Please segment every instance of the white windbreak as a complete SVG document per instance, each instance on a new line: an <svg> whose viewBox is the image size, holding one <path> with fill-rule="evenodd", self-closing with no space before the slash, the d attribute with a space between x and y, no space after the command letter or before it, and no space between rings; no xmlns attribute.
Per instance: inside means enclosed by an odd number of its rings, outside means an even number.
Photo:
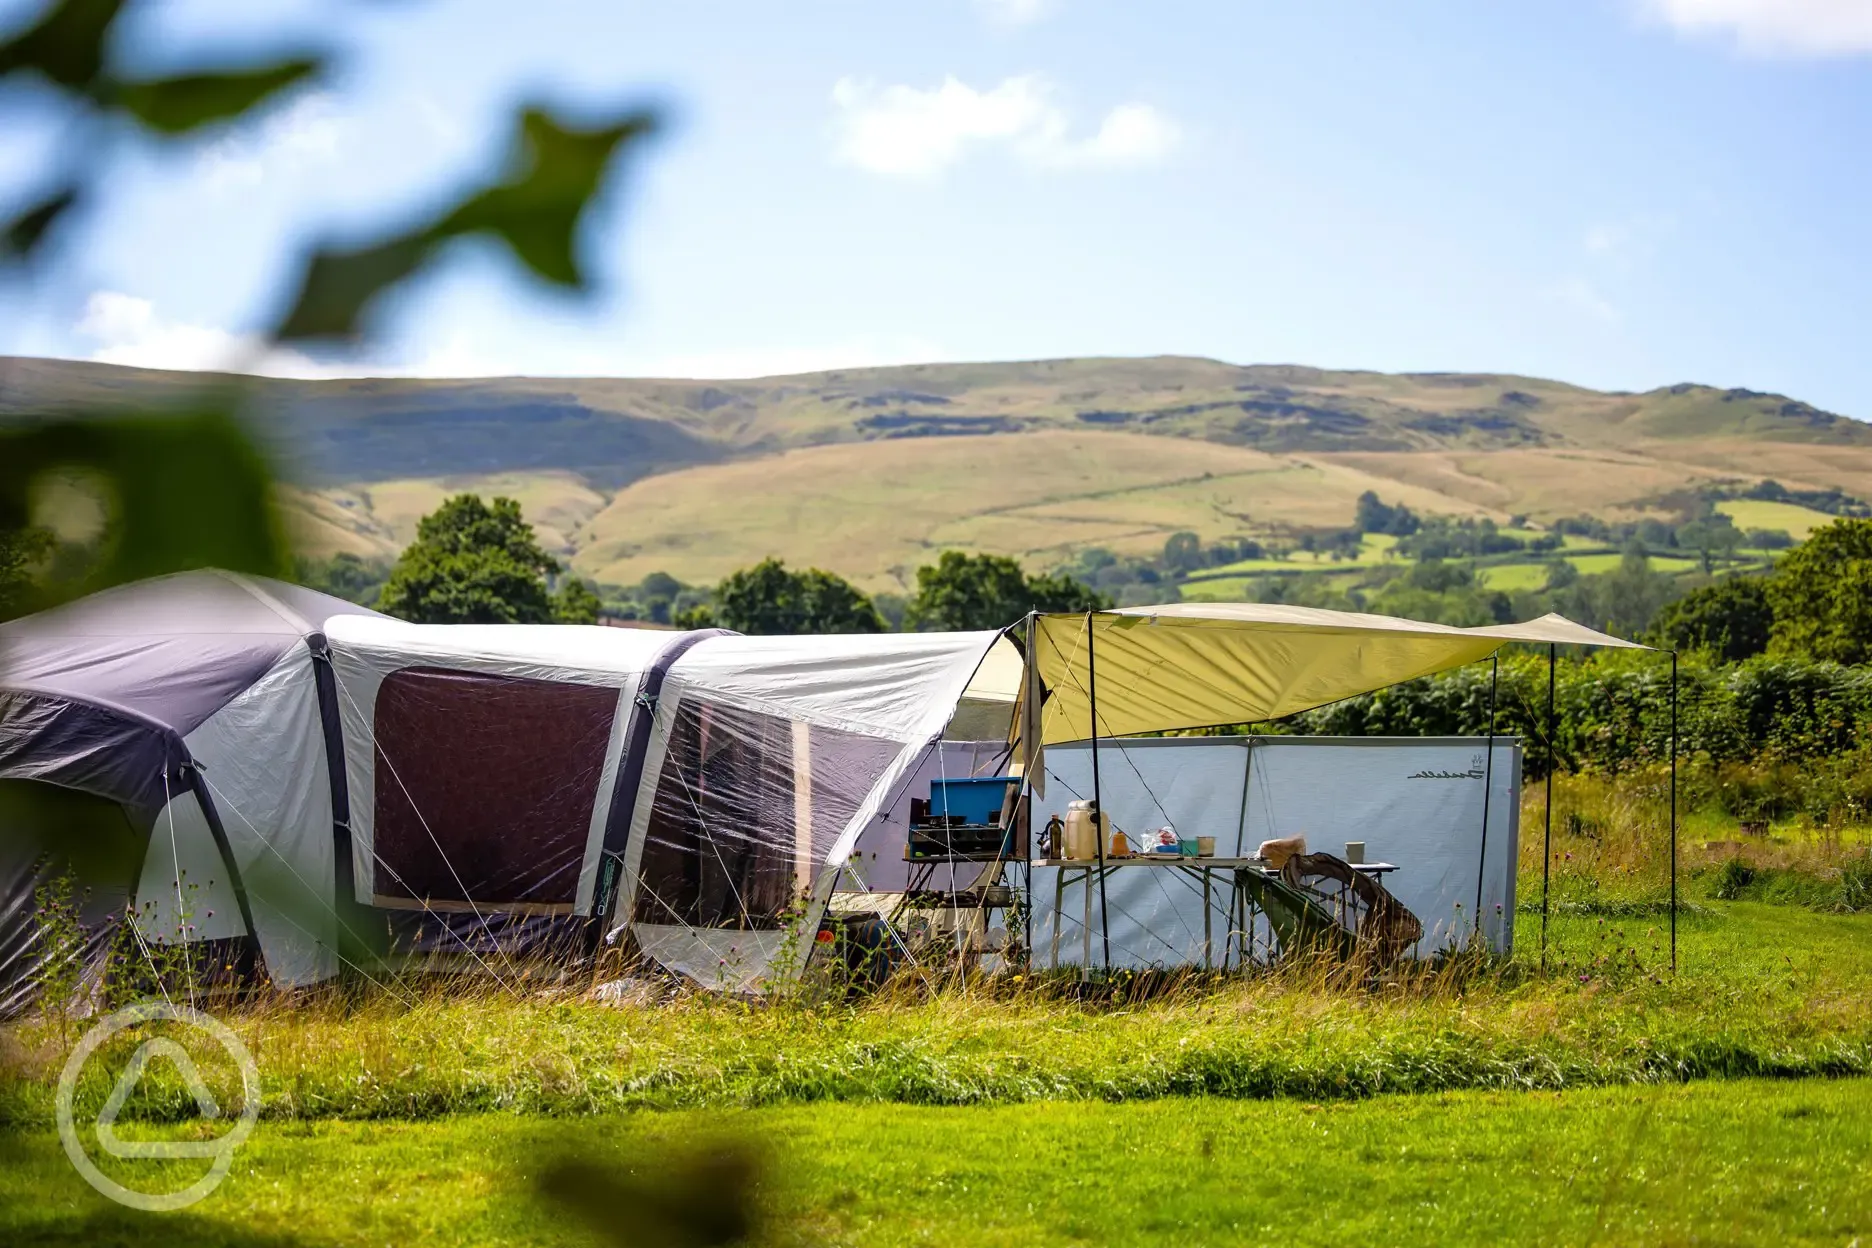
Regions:
<svg viewBox="0 0 1872 1248"><path fill-rule="evenodd" d="M814 929L837 868L851 854L859 834L943 730L997 633L775 637L718 636L699 642L672 665L660 694L628 841L615 924L632 929L644 953L711 986L743 991L798 967L775 962L789 940ZM810 943L797 938L791 943L801 961Z"/></svg>

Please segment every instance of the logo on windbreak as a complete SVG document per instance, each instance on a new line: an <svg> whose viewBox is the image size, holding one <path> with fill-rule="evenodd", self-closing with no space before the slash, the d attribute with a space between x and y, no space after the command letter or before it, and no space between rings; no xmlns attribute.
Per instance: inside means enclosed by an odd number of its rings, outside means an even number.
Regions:
<svg viewBox="0 0 1872 1248"><path fill-rule="evenodd" d="M74 1167L99 1193L126 1206L151 1212L186 1208L211 1194L227 1175L234 1152L252 1131L261 1105L258 1068L247 1048L227 1026L199 1011L158 1001L131 1006L108 1015L80 1040L64 1067L57 1086L56 1113L60 1139ZM95 1119L94 1133L101 1152L122 1161L210 1159L208 1172L178 1190L140 1191L104 1173L87 1151L74 1119L74 1091L87 1063L102 1045L125 1028L162 1019L202 1033L222 1047L241 1073L241 1106L229 1130L210 1140L125 1140L116 1131L117 1116L153 1061L170 1062L194 1102L200 1118L212 1122L223 1118L223 1108L216 1102L189 1052L172 1037L147 1038L133 1053ZM159 1174L151 1173L149 1186L164 1187Z"/></svg>
<svg viewBox="0 0 1872 1248"><path fill-rule="evenodd" d="M1415 780L1452 780L1485 779L1485 760L1483 755L1479 753L1472 756L1471 763L1468 769L1463 771L1441 770L1425 770L1414 773L1405 778Z"/></svg>

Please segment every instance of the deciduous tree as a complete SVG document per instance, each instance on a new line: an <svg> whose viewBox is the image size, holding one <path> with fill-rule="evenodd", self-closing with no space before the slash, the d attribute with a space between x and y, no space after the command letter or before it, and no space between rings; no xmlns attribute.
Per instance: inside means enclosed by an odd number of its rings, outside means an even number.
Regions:
<svg viewBox="0 0 1872 1248"><path fill-rule="evenodd" d="M868 598L843 578L815 567L800 571L787 570L782 560L771 558L731 574L718 585L711 614L715 625L754 635L781 635L883 632L885 624ZM692 625L704 622L698 617L690 617Z"/></svg>
<svg viewBox="0 0 1872 1248"><path fill-rule="evenodd" d="M1872 519L1841 519L1812 532L1806 542L1783 557L1767 587L1767 597L1775 615L1770 647L1774 653L1806 656L1849 664L1872 662Z"/></svg>

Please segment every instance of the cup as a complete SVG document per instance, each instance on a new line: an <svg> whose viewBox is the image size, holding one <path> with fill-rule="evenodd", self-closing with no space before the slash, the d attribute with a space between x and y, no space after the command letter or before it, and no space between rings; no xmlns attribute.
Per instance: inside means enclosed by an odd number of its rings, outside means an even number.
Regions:
<svg viewBox="0 0 1872 1248"><path fill-rule="evenodd" d="M1200 836L1196 838L1196 852L1198 857L1213 857L1215 853L1216 842L1214 836Z"/></svg>
<svg viewBox="0 0 1872 1248"><path fill-rule="evenodd" d="M1345 842L1345 860L1348 864L1357 865L1365 863L1366 844L1361 841Z"/></svg>

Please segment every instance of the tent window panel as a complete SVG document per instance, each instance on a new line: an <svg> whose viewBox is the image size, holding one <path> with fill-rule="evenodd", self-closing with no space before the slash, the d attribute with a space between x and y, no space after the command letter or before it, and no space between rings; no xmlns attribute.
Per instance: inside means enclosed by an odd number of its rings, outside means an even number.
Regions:
<svg viewBox="0 0 1872 1248"><path fill-rule="evenodd" d="M812 866L821 864L880 778L905 748L900 742L814 725L810 730L811 826Z"/></svg>
<svg viewBox="0 0 1872 1248"><path fill-rule="evenodd" d="M783 926L788 910L811 885L826 854L903 747L897 742L691 699L679 704L670 732L646 830L634 918L639 923L762 930Z"/></svg>
<svg viewBox="0 0 1872 1248"><path fill-rule="evenodd" d="M613 688L440 669L412 668L391 673L380 686L375 709L375 852L381 860L374 887L382 905L403 902L523 906L565 911L573 904L618 696Z"/></svg>
<svg viewBox="0 0 1872 1248"><path fill-rule="evenodd" d="M719 928L768 929L780 927L794 898L795 814L792 723L785 719L685 698L676 712L652 804L640 867L636 922Z"/></svg>

